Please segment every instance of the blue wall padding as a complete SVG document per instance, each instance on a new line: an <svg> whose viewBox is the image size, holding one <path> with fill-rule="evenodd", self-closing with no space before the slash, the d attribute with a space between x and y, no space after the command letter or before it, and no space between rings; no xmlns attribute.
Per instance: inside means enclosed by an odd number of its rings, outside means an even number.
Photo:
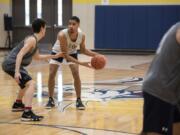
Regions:
<svg viewBox="0 0 180 135"><path fill-rule="evenodd" d="M159 42L163 35L168 29L172 25L179 21L180 21L180 5L141 5L134 5L130 6L96 6L95 9L95 49L112 49L145 50L156 50L158 46Z"/></svg>

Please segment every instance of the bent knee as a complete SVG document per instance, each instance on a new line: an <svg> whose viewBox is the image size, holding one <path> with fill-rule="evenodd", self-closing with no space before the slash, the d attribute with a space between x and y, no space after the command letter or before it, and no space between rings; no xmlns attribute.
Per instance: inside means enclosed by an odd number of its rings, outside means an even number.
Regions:
<svg viewBox="0 0 180 135"><path fill-rule="evenodd" d="M31 80L27 82L26 85L33 87L35 87L35 83L36 84L34 80Z"/></svg>

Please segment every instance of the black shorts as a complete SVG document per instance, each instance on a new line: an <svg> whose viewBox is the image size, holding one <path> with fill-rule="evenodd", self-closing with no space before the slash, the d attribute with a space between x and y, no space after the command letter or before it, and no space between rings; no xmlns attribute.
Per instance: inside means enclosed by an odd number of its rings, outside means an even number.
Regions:
<svg viewBox="0 0 180 135"><path fill-rule="evenodd" d="M158 133L164 135L172 135L173 122L174 123L180 122L180 113L176 105L173 105L151 95L145 92L143 92L144 102L143 119L143 133L153 132Z"/></svg>
<svg viewBox="0 0 180 135"><path fill-rule="evenodd" d="M21 89L25 88L26 83L31 80L33 79L31 77L26 70L22 67L20 67L20 72L21 76L20 83L17 85L19 85ZM14 78L15 72L15 70L11 70L3 68L3 70L13 78Z"/></svg>
<svg viewBox="0 0 180 135"><path fill-rule="evenodd" d="M64 58L62 57L54 59L52 59L57 61L61 63L62 63ZM78 59L78 54L76 53L72 54L69 55L73 57L73 58ZM51 52L52 56L53 55L57 54L55 52ZM67 62L69 62L68 60Z"/></svg>

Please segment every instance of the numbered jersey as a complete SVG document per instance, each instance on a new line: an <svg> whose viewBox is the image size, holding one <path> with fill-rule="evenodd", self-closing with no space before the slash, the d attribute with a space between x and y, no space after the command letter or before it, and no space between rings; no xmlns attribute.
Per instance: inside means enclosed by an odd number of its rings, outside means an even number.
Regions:
<svg viewBox="0 0 180 135"><path fill-rule="evenodd" d="M70 37L68 33L68 29L65 29L61 31L64 33L64 34L67 40L67 44L68 54L73 54L77 53L77 49L79 48L81 43L82 43L83 34L81 30L79 28L78 30L78 34L77 38L75 42L71 41ZM52 51L56 53L61 52L62 52L61 47L60 49L61 42L60 44L59 40L57 40L54 45L52 49Z"/></svg>

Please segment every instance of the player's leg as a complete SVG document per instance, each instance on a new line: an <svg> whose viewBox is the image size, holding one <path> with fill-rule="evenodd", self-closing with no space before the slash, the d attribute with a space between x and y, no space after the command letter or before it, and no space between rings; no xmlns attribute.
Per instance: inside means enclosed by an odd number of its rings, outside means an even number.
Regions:
<svg viewBox="0 0 180 135"><path fill-rule="evenodd" d="M32 101L35 89L35 82L33 80L29 80L29 81L25 83L26 90L25 93L24 98L25 108L21 118L22 121L39 121L43 119L43 116L39 116L35 114L34 113L32 110Z"/></svg>
<svg viewBox="0 0 180 135"><path fill-rule="evenodd" d="M76 97L79 98L81 98L81 82L79 74L79 66L76 64L70 64L69 66L71 70L73 77L74 81L74 85L76 93Z"/></svg>
<svg viewBox="0 0 180 135"><path fill-rule="evenodd" d="M46 103L46 108L49 109L50 109L55 106L54 97L53 99L54 93L55 83L55 79L58 68L63 60L63 58L59 58L55 59L51 59L50 61L49 70L49 72L48 86L49 98L47 104ZM50 54L54 55L57 53L53 52Z"/></svg>
<svg viewBox="0 0 180 135"><path fill-rule="evenodd" d="M20 111L24 111L24 107L25 107L23 103L22 104L22 99L24 95L25 91L25 87L23 85L23 89L22 87L18 94L17 98L12 107L12 111L15 112ZM15 75L14 68L14 67L9 68L9 66L7 66L5 62L3 62L2 67L3 71L5 72L13 78L14 78L14 73ZM21 70L24 71L24 69Z"/></svg>
<svg viewBox="0 0 180 135"><path fill-rule="evenodd" d="M25 106L24 111L22 115L21 120L26 121L40 121L43 117L44 116L39 116L33 113L32 108L32 101L35 89L35 83L29 75L27 71L21 67L20 70L21 77L19 85L21 88L22 89L26 89L24 95L24 102Z"/></svg>
<svg viewBox="0 0 180 135"><path fill-rule="evenodd" d="M50 64L49 67L49 74L48 85L49 97L52 97L53 99L54 93L55 83L55 79L56 75L59 65L54 64Z"/></svg>
<svg viewBox="0 0 180 135"><path fill-rule="evenodd" d="M35 82L32 80L31 80L27 82L26 85L26 90L24 95L24 99L25 107L31 107L32 106L32 102L33 96L35 89Z"/></svg>
<svg viewBox="0 0 180 135"><path fill-rule="evenodd" d="M23 99L25 91L25 87L24 89L20 89L17 96L16 100L13 105L12 107L12 111L15 112L19 111L23 111L25 106L24 107Z"/></svg>
<svg viewBox="0 0 180 135"><path fill-rule="evenodd" d="M13 112L24 111L24 107L25 107L22 101L25 91L25 88L22 89L21 88L17 96L16 100L13 104L12 106L12 110ZM14 78L14 69L10 69L8 71L7 69L3 67L3 70L13 78Z"/></svg>
<svg viewBox="0 0 180 135"><path fill-rule="evenodd" d="M49 99L47 105L46 103L46 108L49 109L55 106L54 99L53 100L54 93L55 83L55 79L56 75L59 65L55 64L50 64L49 67L49 74L48 85Z"/></svg>
<svg viewBox="0 0 180 135"><path fill-rule="evenodd" d="M173 122L174 116L174 106L155 97L145 92L143 94L144 98L144 102L143 119L143 129L141 134L144 135L172 135Z"/></svg>
<svg viewBox="0 0 180 135"><path fill-rule="evenodd" d="M81 99L81 82L79 72L79 65L75 64L70 64L69 66L71 70L73 77L74 81L74 85L76 93L77 98L76 105L77 109L82 110L86 109L85 108L85 107L82 102Z"/></svg>
<svg viewBox="0 0 180 135"><path fill-rule="evenodd" d="M24 89L20 89L18 93L16 101L17 100L23 100L23 99L25 92L25 87Z"/></svg>

